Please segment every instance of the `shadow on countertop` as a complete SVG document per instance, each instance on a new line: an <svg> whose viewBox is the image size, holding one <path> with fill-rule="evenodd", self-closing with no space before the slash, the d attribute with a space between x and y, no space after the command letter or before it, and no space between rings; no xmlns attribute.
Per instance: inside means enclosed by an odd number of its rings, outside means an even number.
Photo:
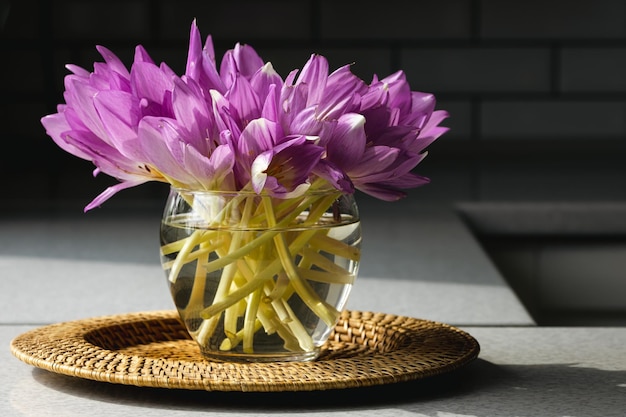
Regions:
<svg viewBox="0 0 626 417"><path fill-rule="evenodd" d="M416 413L421 416L440 416L441 412L480 417L496 415L503 416L521 415L535 417L573 415L582 416L623 417L626 404L626 372L578 367L574 364L536 365L496 365L480 358L469 365L454 372L417 381L387 385L342 390L278 393L184 391L117 385L73 378L38 369L33 370L33 377L36 382L60 393L90 400L151 409L215 412L238 414L247 413L321 413L393 409ZM49 410L54 404L45 404Z"/></svg>

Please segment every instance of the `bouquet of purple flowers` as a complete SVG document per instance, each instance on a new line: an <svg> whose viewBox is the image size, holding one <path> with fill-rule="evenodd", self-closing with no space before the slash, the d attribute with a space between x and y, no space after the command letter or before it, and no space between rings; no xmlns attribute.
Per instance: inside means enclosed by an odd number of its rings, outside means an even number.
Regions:
<svg viewBox="0 0 626 417"><path fill-rule="evenodd" d="M249 46L239 44L225 53L218 70L211 37L203 45L195 20L192 25L185 75L178 76L164 62L157 66L142 46L136 46L134 61L129 71L117 56L102 46L96 47L106 61L95 63L93 73L74 65L66 65L71 72L65 79L64 104L59 105L57 113L43 117L42 122L49 136L65 151L94 163L96 174L102 172L121 181L95 198L85 209L100 205L118 191L150 181L168 182L176 187L197 190L252 190L278 197L302 194L318 179L346 194L357 189L384 200L396 200L406 194L401 190L426 184L429 180L411 171L426 155L425 148L448 129L439 125L448 112L435 110L435 97L431 94L412 91L402 70L382 79L375 77L369 85L350 72L349 64L329 73L329 64L323 56L313 54L300 71L293 70L284 79Z"/></svg>
<svg viewBox="0 0 626 417"><path fill-rule="evenodd" d="M182 319L205 353L212 345L223 351L255 352L256 334L262 327L267 335L277 334L286 351L303 353L299 358L312 358L336 321L358 270L360 237L358 213L342 217L337 200L358 190L384 200L396 200L406 195L403 190L425 184L429 180L411 171L426 156L425 148L449 129L439 125L449 114L436 109L433 94L411 91L403 71L366 83L352 73L348 64L330 73L326 58L313 54L300 70L294 70L283 78L249 46L239 44L225 53L218 68L210 35L203 45L196 23L192 22L185 74L180 77L164 63L156 65L142 46L137 46L130 72L109 49L97 47L105 61L95 63L93 73L72 64L65 79L64 104L58 105L58 112L41 118L48 134L65 151L94 163L95 174L104 173L119 180L85 207L86 211L102 204L118 191L150 181L170 183L172 189L161 229L161 259ZM299 313L302 306L325 324L325 328ZM205 295L209 288L217 288L210 298ZM231 193L226 199L214 193Z"/></svg>

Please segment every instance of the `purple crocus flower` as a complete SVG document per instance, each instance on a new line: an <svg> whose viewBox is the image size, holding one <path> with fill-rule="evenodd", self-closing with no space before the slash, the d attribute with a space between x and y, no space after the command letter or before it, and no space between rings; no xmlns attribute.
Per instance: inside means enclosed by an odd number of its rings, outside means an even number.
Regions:
<svg viewBox="0 0 626 417"><path fill-rule="evenodd" d="M406 195L403 189L416 187L427 183L428 179L411 172L426 155L425 148L448 129L437 125L448 115L443 111L434 111L435 101L432 94L411 91L402 70L381 80L375 78L369 86L349 71L349 66L343 66L329 75L326 58L313 54L297 78L295 73L290 74L283 87L281 104L285 111L281 119L286 133L319 136L319 144L328 150L315 172L337 188L345 192L352 192L355 188L384 200L395 200Z"/></svg>
<svg viewBox="0 0 626 417"><path fill-rule="evenodd" d="M168 182L179 187L195 189L234 189L236 185L232 175L235 151L228 135L223 135L216 123L215 109L204 98L204 89L192 78L180 78L164 64L157 66L142 47L138 45L130 72L113 53L104 47L97 48L106 62L94 64L93 73L73 65L67 66L73 73L65 77L65 104L59 106L57 113L41 118L47 132L61 148L81 158L92 161L97 168L93 174L104 173L118 179L120 183L108 188L87 206L86 210L96 207L121 190L150 181Z"/></svg>
<svg viewBox="0 0 626 417"><path fill-rule="evenodd" d="M401 71L379 81L376 77L369 86L365 86L349 72L347 67L342 67L329 76L318 105L306 108L293 118L291 126L314 133L322 132L320 143L327 148L327 179L336 186L341 187L333 178L337 177L338 171L343 171L356 189L384 200L395 200L405 196L403 189L416 187L428 183L429 179L411 172L426 155L425 148L449 129L437 125L448 116L446 111L434 111L435 100L432 94L411 91L404 75ZM323 65L318 65L319 70L323 72Z"/></svg>
<svg viewBox="0 0 626 417"><path fill-rule="evenodd" d="M137 130L138 124L144 113L170 107L167 95L157 93L165 91L162 82L168 77L151 62L145 60L147 55L143 53L143 48L137 48L138 65L146 72L134 69L130 73L115 55L105 47L97 47L106 62L95 64L93 74L72 64L67 67L73 73L65 77L65 91L64 96L66 104L58 106L58 113L42 117L42 122L49 136L64 150L76 156L93 162L96 167L94 175L102 172L118 179L120 183L107 189L85 208L88 210L102 203L120 190L154 180L166 181L159 171L150 166L141 157Z"/></svg>
<svg viewBox="0 0 626 417"><path fill-rule="evenodd" d="M348 155L350 167L347 171L358 189L384 200L396 200L406 195L403 189L418 187L429 182L428 178L412 173L413 168L427 155L424 149L449 129L438 125L449 115L444 111L435 111L435 97L431 94L419 92L412 92L403 72L399 71L379 81L375 77L369 88L368 93L362 97L359 113L367 120L362 127L363 132L367 138L362 158L358 160ZM353 124L352 128L361 129Z"/></svg>

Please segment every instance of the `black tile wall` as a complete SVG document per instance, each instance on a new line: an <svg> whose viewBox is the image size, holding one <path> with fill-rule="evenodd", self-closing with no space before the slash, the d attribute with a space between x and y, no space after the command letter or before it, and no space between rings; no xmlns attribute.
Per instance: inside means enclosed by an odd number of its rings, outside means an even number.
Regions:
<svg viewBox="0 0 626 417"><path fill-rule="evenodd" d="M400 59L401 67L411 79L417 80L421 88L442 93L459 93L463 94L474 93L546 93L550 91L551 73L551 62L550 51L544 48L535 48L519 47L515 48L497 47L476 47L472 46L454 47L417 47L402 49Z"/></svg>
<svg viewBox="0 0 626 417"><path fill-rule="evenodd" d="M387 0L383 2L375 1L346 0L337 1L332 0L322 0L314 3L319 5L319 29L320 37L325 40L384 41L419 41L437 39L466 39L470 36L471 28L471 1L459 0L417 1Z"/></svg>
<svg viewBox="0 0 626 417"><path fill-rule="evenodd" d="M576 93L580 92L591 93L626 93L626 87L626 48L606 46L607 47L565 47L560 50L560 79L559 90L565 93Z"/></svg>
<svg viewBox="0 0 626 417"><path fill-rule="evenodd" d="M626 3L620 0L531 0L517 1L481 0L477 6L480 10L481 27L480 32L484 39L530 39L542 41L549 40L599 40L622 39L626 34Z"/></svg>
<svg viewBox="0 0 626 417"><path fill-rule="evenodd" d="M249 43L282 74L301 66L312 52L326 54L333 68L352 62L354 72L369 82L374 73L383 76L399 69L405 70L413 89L436 93L440 107L450 111L450 133L431 146L430 154L416 171L431 178L431 184L410 194L416 198L428 200L497 200L586 201L626 199L626 4L621 0L441 0L437 1L307 0L233 1L149 0L0 0L0 114L2 118L0 174L5 184L2 200L18 199L77 200L86 202L115 180L91 176L92 166L60 151L45 134L38 119L54 110L62 99L64 63L74 63L90 69L99 58L94 45L105 45L129 64L136 44L143 43L156 61L166 61L179 74L184 70L190 22L196 17L203 35L212 34L218 55L238 42ZM156 183L120 193L116 201L163 197L165 188Z"/></svg>

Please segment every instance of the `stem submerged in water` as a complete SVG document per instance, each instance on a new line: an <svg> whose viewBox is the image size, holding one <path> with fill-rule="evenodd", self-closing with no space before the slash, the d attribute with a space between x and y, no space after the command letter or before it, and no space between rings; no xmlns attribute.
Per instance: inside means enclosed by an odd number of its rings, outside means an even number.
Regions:
<svg viewBox="0 0 626 417"><path fill-rule="evenodd" d="M326 295L320 296L309 282L343 286L352 284L360 254L357 244L348 244L329 233L337 218L328 218L326 214L341 194L335 192L328 194L308 194L296 199L280 200L254 194L239 195L226 203L212 204L210 199L203 199L200 206L189 213L189 227L196 227L205 219L203 228L196 228L187 237L164 243L161 249L164 269L168 270L168 278L172 286L193 267L190 295L186 305L178 305L180 314L196 322L189 331L201 346L217 346L222 352L238 349L245 354L256 352L255 342L257 333L263 329L265 333L278 335L287 351L305 352L314 351L316 342L311 338L316 326L302 322L299 316L303 308L307 309L329 326L334 326L339 315L339 310L325 301ZM177 215L174 220L186 222L185 215ZM196 197L186 200L190 205L196 202ZM206 292L214 288L213 298ZM357 217L341 224L358 221ZM216 281L209 286L207 279Z"/></svg>

